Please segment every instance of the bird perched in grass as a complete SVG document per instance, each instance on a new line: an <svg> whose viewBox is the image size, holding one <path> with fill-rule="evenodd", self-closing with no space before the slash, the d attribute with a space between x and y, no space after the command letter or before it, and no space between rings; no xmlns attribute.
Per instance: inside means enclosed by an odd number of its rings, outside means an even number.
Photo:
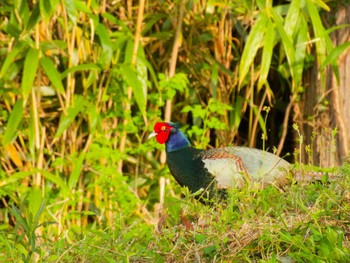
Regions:
<svg viewBox="0 0 350 263"><path fill-rule="evenodd" d="M154 131L149 135L148 139L155 137L158 143L165 144L166 152L167 164L173 176L181 186L187 186L192 193L196 193L202 190L209 198L213 197L218 193L226 192L226 189L233 187L242 187L247 181L256 182L264 186L271 184L282 186L288 182L288 176L292 170L292 165L283 159L271 153L254 148L242 147L227 147L214 149L204 150L193 148L184 133L180 129L180 125L168 122L157 122L154 127Z"/></svg>

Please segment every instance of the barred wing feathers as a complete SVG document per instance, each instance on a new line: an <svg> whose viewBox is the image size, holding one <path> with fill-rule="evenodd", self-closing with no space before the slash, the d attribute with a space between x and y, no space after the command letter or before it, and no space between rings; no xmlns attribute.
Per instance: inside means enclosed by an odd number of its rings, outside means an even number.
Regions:
<svg viewBox="0 0 350 263"><path fill-rule="evenodd" d="M233 187L242 187L246 181L252 181L262 183L263 185L272 184L282 185L286 182L289 170L291 169L291 164L279 157L271 153L257 149L245 147L228 147L224 148L214 149L203 151L200 154L205 167L211 175L212 174L216 179L218 188L223 189Z"/></svg>

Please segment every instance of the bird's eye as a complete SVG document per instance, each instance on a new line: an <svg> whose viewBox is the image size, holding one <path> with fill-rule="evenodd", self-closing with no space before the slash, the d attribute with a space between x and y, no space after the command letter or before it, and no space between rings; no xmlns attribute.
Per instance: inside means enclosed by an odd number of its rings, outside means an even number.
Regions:
<svg viewBox="0 0 350 263"><path fill-rule="evenodd" d="M163 126L162 125L161 130L165 131L163 130L166 130L166 128L167 127Z"/></svg>

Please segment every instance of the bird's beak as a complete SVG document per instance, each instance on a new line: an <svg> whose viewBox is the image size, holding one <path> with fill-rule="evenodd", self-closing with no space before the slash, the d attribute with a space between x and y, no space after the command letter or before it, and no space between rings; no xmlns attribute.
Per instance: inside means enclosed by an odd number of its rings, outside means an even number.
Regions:
<svg viewBox="0 0 350 263"><path fill-rule="evenodd" d="M158 133L154 132L153 132L149 134L148 139L149 141L149 139L158 135Z"/></svg>

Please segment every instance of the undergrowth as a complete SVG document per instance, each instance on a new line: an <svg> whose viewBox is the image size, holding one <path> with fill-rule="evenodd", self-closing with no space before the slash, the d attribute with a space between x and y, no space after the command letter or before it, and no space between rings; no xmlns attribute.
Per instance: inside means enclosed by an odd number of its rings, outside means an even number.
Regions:
<svg viewBox="0 0 350 263"><path fill-rule="evenodd" d="M241 189L231 190L228 201L207 206L196 200L183 189L184 198L180 198L169 195L165 198L164 205L156 212L159 216L155 224L150 224L139 218L130 222L129 216L121 214L114 219L114 224L104 227L92 225L82 228L74 226L61 233L59 239L53 239L37 229L43 228L48 222L38 226L36 219L26 215L22 218L16 206L11 209L11 215L17 219L13 231L6 231L2 226L1 235L0 260L4 262L21 258L27 263L34 258L33 252L39 257L41 262L195 262L225 262L229 261L242 262L346 262L350 256L350 195L348 190L350 186L350 167L347 163L341 169L342 177L336 182L318 182L298 184L291 184L282 189L270 186L260 191L248 186ZM42 206L38 213L42 212Z"/></svg>

